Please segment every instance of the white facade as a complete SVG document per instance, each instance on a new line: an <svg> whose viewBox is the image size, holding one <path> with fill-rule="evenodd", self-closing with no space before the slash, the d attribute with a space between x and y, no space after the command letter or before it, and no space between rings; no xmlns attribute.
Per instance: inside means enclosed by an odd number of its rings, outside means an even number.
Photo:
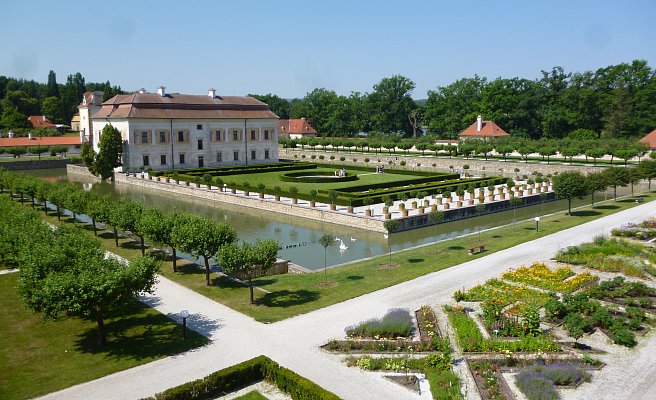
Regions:
<svg viewBox="0 0 656 400"><path fill-rule="evenodd" d="M123 171L152 168L153 170L190 168L241 164L272 163L279 161L277 119L151 119L126 118L110 120L92 119L93 145L97 153L100 134L103 128L110 123L120 131L124 142Z"/></svg>

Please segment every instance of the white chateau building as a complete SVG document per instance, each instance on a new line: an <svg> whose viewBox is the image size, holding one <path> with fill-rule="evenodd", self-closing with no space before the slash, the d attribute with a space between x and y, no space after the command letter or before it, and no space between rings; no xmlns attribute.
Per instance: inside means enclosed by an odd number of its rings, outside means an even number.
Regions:
<svg viewBox="0 0 656 400"><path fill-rule="evenodd" d="M278 162L278 147L277 116L269 110L266 104L251 97L229 96L217 96L214 89L210 89L207 95L192 95L166 92L164 87L159 87L157 93L148 93L144 90L128 95L118 95L102 103L100 109L91 116L94 149L97 153L101 131L108 123L120 130L124 144L123 170L135 170L141 167L155 169L177 169L224 165Z"/></svg>

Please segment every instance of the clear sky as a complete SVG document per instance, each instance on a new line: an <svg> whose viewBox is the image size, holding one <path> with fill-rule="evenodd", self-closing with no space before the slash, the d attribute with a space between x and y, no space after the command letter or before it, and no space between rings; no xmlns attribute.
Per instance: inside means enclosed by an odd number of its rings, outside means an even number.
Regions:
<svg viewBox="0 0 656 400"><path fill-rule="evenodd" d="M528 0L498 1L482 0L419 1L409 0L323 0L140 1L52 1L0 0L0 74L46 82L49 69L54 70L61 84L70 73L81 72L88 82L110 81L126 90L145 88L152 92L161 84L170 92L199 94L214 86L219 94L273 93L285 98L301 97L315 88L324 87L346 95L353 91L370 92L375 83L388 76L402 74L417 83L413 98L425 98L428 90L476 74L489 78L504 77L539 78L541 70L561 65L567 72L591 70L636 59L646 59L651 67L656 66L656 0L563 0L540 1Z"/></svg>

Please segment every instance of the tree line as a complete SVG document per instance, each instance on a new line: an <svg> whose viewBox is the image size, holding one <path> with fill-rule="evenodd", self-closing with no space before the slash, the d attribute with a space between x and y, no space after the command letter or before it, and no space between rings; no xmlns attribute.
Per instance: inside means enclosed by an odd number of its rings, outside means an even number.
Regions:
<svg viewBox="0 0 656 400"><path fill-rule="evenodd" d="M31 123L26 118L31 115L44 115L55 123L69 124L73 115L78 112L78 106L82 100L83 94L87 91L103 91L106 99L125 92L118 86L112 85L109 81L97 83L87 82L80 72L68 76L65 83L61 84L57 82L56 74L51 70L48 75L47 83L43 83L32 80L19 79L0 75L0 130L12 130L16 133L21 134L28 130L33 131ZM52 133L51 129L46 133ZM45 133L42 129L41 133Z"/></svg>
<svg viewBox="0 0 656 400"><path fill-rule="evenodd" d="M601 172L596 172L585 175L577 171L561 173L553 177L553 188L556 195L561 198L568 200L568 213L571 213L571 203L574 198L582 198L590 193L591 197L592 207L595 208L594 197L595 193L606 190L609 186L613 188L613 196L616 201L617 197L617 188L630 186L632 196L634 193L634 185L644 179L648 180L648 188L651 192L651 180L656 178L656 161L652 160L643 160L637 164L636 168L626 168L614 167L608 168Z"/></svg>
<svg viewBox="0 0 656 400"><path fill-rule="evenodd" d="M542 161L550 162L551 157L559 156L570 161L575 157L585 156L586 162L591 158L596 165L597 160L606 156L611 156L611 164L616 157L626 162L631 159L644 156L649 150L645 144L633 139L609 139L601 141L594 137L594 132L587 130L577 130L565 139L544 139L535 140L519 137L507 137L490 140L469 139L452 144L433 143L437 139L432 135L411 139L403 139L397 135L376 135L363 139L337 137L319 138L279 139L279 143L285 148L300 148L304 151L306 147L316 150L319 146L325 151L354 151L395 154L400 150L407 155L411 150L418 151L423 155L458 157L501 158L505 160L515 152L526 162L537 154Z"/></svg>
<svg viewBox="0 0 656 400"><path fill-rule="evenodd" d="M172 255L173 271L177 272L177 251L180 250L197 258L202 258L204 264L206 285L211 285L210 274L210 259L215 258L226 273L240 273L247 277L251 293L251 302L254 302L252 279L271 268L276 261L279 244L275 239L258 240L253 243L238 243L236 232L229 224L215 221L209 218L178 211L165 212L159 209L144 207L141 203L125 199L118 200L90 191L85 191L72 184L61 182L51 183L32 176L4 171L0 171L0 192L6 191L20 198L21 203L28 199L34 209L38 202L42 205L44 213L48 214L48 203L54 206L59 221L64 209L72 212L73 222L81 215L86 215L91 221L91 225L94 235L98 235L98 223L103 224L113 232L115 246L119 247L119 231L130 233L138 238L142 255L146 256L146 240L153 244L170 248Z"/></svg>
<svg viewBox="0 0 656 400"><path fill-rule="evenodd" d="M315 89L302 98L288 101L272 94L254 96L270 105L271 110L282 118L307 118L317 131L328 136L352 136L360 132L401 132L406 136L414 136L420 128L440 138L453 139L476 120L477 115L493 121L511 135L535 139L546 138L564 138L578 129L592 130L597 137L614 138L641 137L656 128L656 72L643 60L635 60L630 63L623 63L585 72L567 72L561 67L555 67L548 71L542 71L539 79L515 78L498 78L491 80L477 76L459 79L453 83L428 91L426 101L413 101L411 96L416 84L408 78L398 75L382 79L370 93L353 92L347 97L325 88Z"/></svg>

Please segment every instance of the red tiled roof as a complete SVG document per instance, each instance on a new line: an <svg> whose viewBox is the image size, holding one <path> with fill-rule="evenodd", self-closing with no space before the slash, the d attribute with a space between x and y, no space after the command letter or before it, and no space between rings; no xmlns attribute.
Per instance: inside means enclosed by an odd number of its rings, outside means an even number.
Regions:
<svg viewBox="0 0 656 400"><path fill-rule="evenodd" d="M317 134L316 130L304 119L303 118L299 119L287 119L289 120L282 119L278 121L278 130L279 134L281 133L296 134Z"/></svg>
<svg viewBox="0 0 656 400"><path fill-rule="evenodd" d="M36 115L34 116L29 116L28 119L35 129L36 128L55 128L58 126L44 116L42 115Z"/></svg>
<svg viewBox="0 0 656 400"><path fill-rule="evenodd" d="M31 146L43 146L66 145L72 145L81 144L80 137L78 136L53 136L49 137L34 137L32 140L27 137L7 138L0 138L0 147Z"/></svg>
<svg viewBox="0 0 656 400"><path fill-rule="evenodd" d="M278 117L269 110L266 104L251 97L229 96L218 96L212 97L205 95L192 95L173 93L162 96L156 93L141 93L137 92L129 95L117 95L102 103L101 109L93 115L92 119L123 118L163 118L238 119L242 118L261 119L272 119Z"/></svg>
<svg viewBox="0 0 656 400"><path fill-rule="evenodd" d="M656 149L656 129L651 132L642 138L639 142L644 143L645 143L652 149Z"/></svg>
<svg viewBox="0 0 656 400"><path fill-rule="evenodd" d="M79 107L84 108L88 107L92 100L92 92L88 91L83 94L83 100L79 105Z"/></svg>
<svg viewBox="0 0 656 400"><path fill-rule="evenodd" d="M477 131L477 122L475 122L458 135L460 136L477 137L493 137L510 136L505 131L492 121L482 121L482 127L480 131Z"/></svg>

